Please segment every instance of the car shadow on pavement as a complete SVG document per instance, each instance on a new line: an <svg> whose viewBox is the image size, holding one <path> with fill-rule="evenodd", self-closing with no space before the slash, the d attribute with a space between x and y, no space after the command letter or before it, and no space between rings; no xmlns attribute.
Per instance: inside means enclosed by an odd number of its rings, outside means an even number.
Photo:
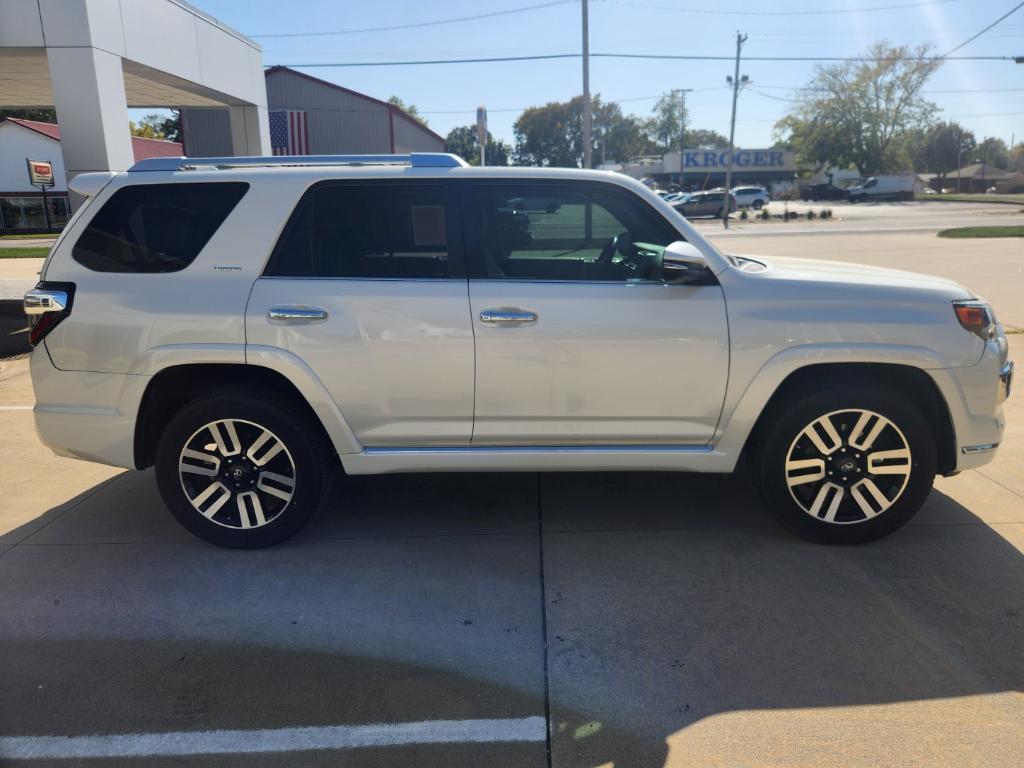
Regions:
<svg viewBox="0 0 1024 768"><path fill-rule="evenodd" d="M249 552L221 550L196 541L178 527L160 503L150 471L121 474L0 539L0 678L4 687L0 735L131 733L544 715L548 687L552 760L555 766L656 766L702 762L686 736L721 714L916 702L1019 691L1024 685L1024 563L1020 551L968 509L936 490L913 523L878 543L845 549L808 544L783 531L763 512L750 486L724 477L663 474L481 474L338 477L325 509L298 538L273 549ZM545 765L543 745L492 744L456 747L380 748L345 752L345 765L442 764ZM998 763L1022 748L1012 714L989 719L984 739L963 741L951 761ZM194 760L195 765L280 765L274 756ZM289 765L337 764L337 752L295 754ZM727 749L722 739L699 748L709 750ZM748 754L730 762L758 762Z"/></svg>

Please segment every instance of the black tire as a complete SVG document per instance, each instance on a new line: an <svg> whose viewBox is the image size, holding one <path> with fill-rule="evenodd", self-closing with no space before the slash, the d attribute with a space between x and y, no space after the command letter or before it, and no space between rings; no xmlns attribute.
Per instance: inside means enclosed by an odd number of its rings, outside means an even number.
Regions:
<svg viewBox="0 0 1024 768"><path fill-rule="evenodd" d="M758 482L767 506L788 529L809 540L830 544L859 544L879 539L903 526L921 507L931 490L936 470L936 440L922 412L904 395L883 385L869 381L844 383L830 379L816 386L796 389L764 415L768 420L755 449ZM887 426L874 441L884 447L883 441L903 439L910 452L909 476L902 480L890 473L873 474L869 470L868 451L849 444L851 438L861 442L876 422L872 420L855 436L856 424L850 429L857 408L886 418L898 430L892 433ZM787 462L791 451L808 451L805 455L814 457L816 451L803 430L825 414L834 420L836 433L843 439L843 449L824 457L821 482L795 484L792 493L787 477ZM893 488L903 482L902 491L895 493L891 505L872 516L866 516L856 496L866 499L872 496L864 486L855 493L852 487L870 479L875 489ZM822 497L821 510L816 517L799 504L798 496L812 508L811 495L817 501L816 493L825 484L834 486ZM849 486L839 467L849 468L851 460L857 465L857 476L850 472ZM844 491L835 513L829 509L840 485ZM828 522L824 519L831 511L837 522ZM824 471L837 470L831 478L824 476ZM870 507L883 507L878 501L872 501Z"/></svg>
<svg viewBox="0 0 1024 768"><path fill-rule="evenodd" d="M194 535L210 543L229 548L259 548L275 545L293 536L307 523L326 495L334 463L333 454L320 425L305 415L302 407L284 395L246 391L239 389L221 389L191 401L177 412L165 427L158 444L155 462L156 479L163 500L177 520ZM207 474L178 473L183 449L191 445L193 449L204 440L208 442L202 449L217 458L216 475L209 478L209 484L242 483L262 486L264 491L232 485L230 496L209 519L192 504L199 493L190 498L184 486L201 488ZM207 425L232 420L240 451L229 457L219 450ZM246 450L246 435L260 434L259 429L270 432L276 440L263 443L274 449L279 441L283 446L265 466L256 466L244 455L249 452L259 462L270 450L255 451L253 441ZM263 469L272 469L282 478L290 475L291 485L264 479ZM254 500L240 501L238 496L247 493L256 493L261 502L271 505L257 513ZM225 445L232 444L223 427L218 427ZM213 462L194 462L202 468L214 468ZM225 491L217 490L211 500L218 502ZM290 499L284 500L280 494L290 491ZM232 469L238 476L226 476ZM273 506L284 504L276 513ZM249 462L243 469L238 462ZM258 522L265 515L266 523Z"/></svg>
<svg viewBox="0 0 1024 768"><path fill-rule="evenodd" d="M755 199L752 204L753 209L757 211L761 210L764 204L762 200L758 199Z"/></svg>

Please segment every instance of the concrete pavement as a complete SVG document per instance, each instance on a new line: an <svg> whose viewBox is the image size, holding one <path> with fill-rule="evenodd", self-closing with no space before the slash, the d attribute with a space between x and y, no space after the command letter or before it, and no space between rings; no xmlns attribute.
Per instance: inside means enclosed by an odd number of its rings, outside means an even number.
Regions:
<svg viewBox="0 0 1024 768"><path fill-rule="evenodd" d="M1013 766L1024 762L1024 558L1024 407L1019 390L1008 403L1008 438L995 464L939 483L913 523L882 542L858 548L824 548L795 539L765 514L743 478L657 474L435 475L338 478L325 511L295 540L272 550L235 553L203 545L179 528L160 503L150 472L125 472L51 457L32 437L30 411L0 410L0 485L5 492L0 562L0 737L131 735L137 744L153 745L160 734L246 730L247 739L281 739L287 728L308 727L319 737L333 727L382 724L383 741L374 746L265 754L132 759L132 765L426 765L593 766L790 765ZM521 741L389 744L398 727L442 721L527 729ZM31 404L21 360L0 369L0 401L11 406ZM550 754L536 723L549 712ZM97 758L90 765L124 764Z"/></svg>

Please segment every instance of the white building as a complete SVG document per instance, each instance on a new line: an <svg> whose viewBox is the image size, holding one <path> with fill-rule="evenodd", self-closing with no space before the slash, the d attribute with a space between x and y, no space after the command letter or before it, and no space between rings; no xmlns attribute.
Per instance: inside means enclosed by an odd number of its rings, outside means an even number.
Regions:
<svg viewBox="0 0 1024 768"><path fill-rule="evenodd" d="M31 185L27 169L27 160L51 162L54 174L54 186L46 192L51 226L60 227L66 222L70 210L61 140L60 127L55 124L21 119L9 118L0 121L0 233L42 229L46 224L43 208L43 194L40 189ZM180 143L132 136L130 139L134 161L157 156L180 156L183 150ZM123 132L129 133L126 125Z"/></svg>
<svg viewBox="0 0 1024 768"><path fill-rule="evenodd" d="M127 131L129 107L150 108L215 107L225 111L230 129L230 155L269 154L270 142L261 49L257 44L182 0L0 0L0 106L54 108L62 131L64 170L67 179L81 172L126 169L134 162L133 146Z"/></svg>

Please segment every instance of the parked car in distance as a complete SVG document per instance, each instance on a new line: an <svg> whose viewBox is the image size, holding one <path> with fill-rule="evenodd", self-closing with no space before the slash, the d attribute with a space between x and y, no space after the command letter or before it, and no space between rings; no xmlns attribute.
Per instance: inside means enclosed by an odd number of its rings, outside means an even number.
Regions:
<svg viewBox="0 0 1024 768"><path fill-rule="evenodd" d="M890 200L912 200L914 195L915 178L911 173L901 175L886 175L869 177L863 184L851 187L847 191L848 200L852 203L871 201Z"/></svg>
<svg viewBox="0 0 1024 768"><path fill-rule="evenodd" d="M691 194L683 200L675 202L672 206L687 218L707 217L722 218L726 205L725 198L726 194L724 190L711 190ZM729 195L729 206L728 210L731 214L737 210L737 202L733 196Z"/></svg>
<svg viewBox="0 0 1024 768"><path fill-rule="evenodd" d="M682 471L731 473L743 458L769 507L790 529L817 542L858 543L878 538L905 524L925 501L936 474L950 475L991 461L1004 431L1002 405L1013 382L1006 337L988 304L949 279L827 261L724 255L650 189L622 174L572 169L471 167L451 154L381 156L152 158L121 172L82 173L68 185L86 201L52 247L36 287L26 294L37 433L59 455L139 470L151 467L164 502L183 527L212 544L246 548L273 545L296 533L322 504L339 467L347 474L448 471ZM719 190L698 195L711 214L726 203ZM330 495L344 513L347 487Z"/></svg>
<svg viewBox="0 0 1024 768"><path fill-rule="evenodd" d="M759 210L770 202L770 193L766 188L753 186L744 186L740 187L734 187L731 192L734 197L739 208L751 208L755 210Z"/></svg>
<svg viewBox="0 0 1024 768"><path fill-rule="evenodd" d="M834 201L847 199L847 190L827 183L821 184L808 185L801 188L800 192L800 196L803 201Z"/></svg>

